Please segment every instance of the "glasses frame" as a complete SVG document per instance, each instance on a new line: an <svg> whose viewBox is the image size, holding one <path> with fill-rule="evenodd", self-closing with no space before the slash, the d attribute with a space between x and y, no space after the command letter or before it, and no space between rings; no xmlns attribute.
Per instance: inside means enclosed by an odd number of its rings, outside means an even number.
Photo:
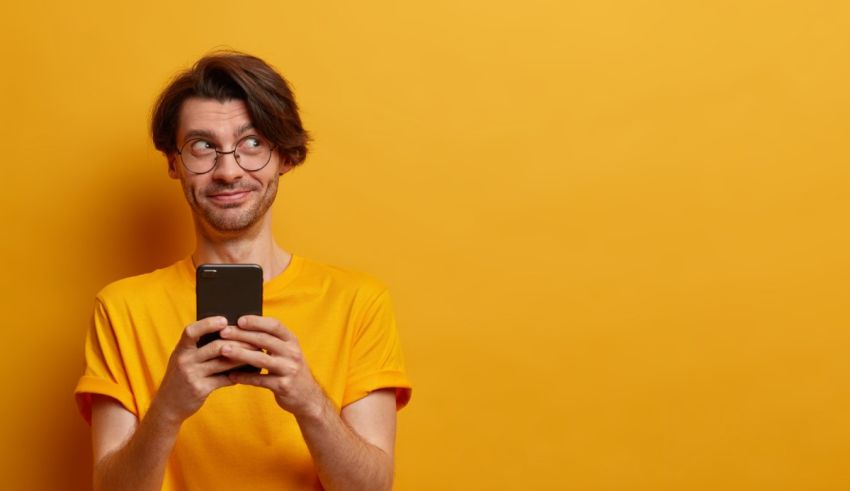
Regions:
<svg viewBox="0 0 850 491"><path fill-rule="evenodd" d="M251 138L256 138L266 142L268 141L258 135L247 135L237 140L232 150L228 151L219 150L217 147L213 147L215 154L213 162L209 169L205 171L199 172L190 169L187 165L182 154L186 146L198 141L209 141L204 138L192 138L185 141L177 151L183 166L186 171L196 175L206 174L214 170L218 162L219 156L233 154L234 159L239 167L246 172L256 172L261 170L267 166L277 145L271 145L267 161L257 169L247 169L241 165L239 153L236 152L240 144L244 141Z"/></svg>

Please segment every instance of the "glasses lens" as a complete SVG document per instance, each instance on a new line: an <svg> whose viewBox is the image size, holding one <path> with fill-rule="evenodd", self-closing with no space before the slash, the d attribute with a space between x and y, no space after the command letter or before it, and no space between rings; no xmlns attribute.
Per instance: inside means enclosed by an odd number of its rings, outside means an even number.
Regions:
<svg viewBox="0 0 850 491"><path fill-rule="evenodd" d="M255 171L264 167L270 160L272 149L270 144L263 138L256 136L248 136L239 141L236 148L236 154L239 165L247 171Z"/></svg>
<svg viewBox="0 0 850 491"><path fill-rule="evenodd" d="M205 140L199 139L187 141L181 149L180 155L186 169L194 173L204 173L209 171L215 164L217 154L213 144Z"/></svg>

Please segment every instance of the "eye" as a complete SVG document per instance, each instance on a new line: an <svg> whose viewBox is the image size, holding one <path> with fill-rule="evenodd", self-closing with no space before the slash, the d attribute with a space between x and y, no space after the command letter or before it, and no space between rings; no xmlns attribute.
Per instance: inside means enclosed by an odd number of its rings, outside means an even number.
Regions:
<svg viewBox="0 0 850 491"><path fill-rule="evenodd" d="M189 149L192 154L196 156L205 156L210 154L215 153L215 148L213 144L207 141L198 139L199 140L194 140L189 143Z"/></svg>
<svg viewBox="0 0 850 491"><path fill-rule="evenodd" d="M267 146L266 142L262 138L255 136L250 136L243 139L239 142L238 149L240 153L247 154L256 154L264 152Z"/></svg>

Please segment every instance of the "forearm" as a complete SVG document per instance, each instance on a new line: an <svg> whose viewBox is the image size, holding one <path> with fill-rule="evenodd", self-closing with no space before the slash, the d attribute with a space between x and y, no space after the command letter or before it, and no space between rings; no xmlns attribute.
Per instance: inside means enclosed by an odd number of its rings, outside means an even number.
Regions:
<svg viewBox="0 0 850 491"><path fill-rule="evenodd" d="M121 447L102 458L95 466L94 487L95 491L116 491L120 490L147 491L159 491L162 486L166 466L179 431L179 424L169 422L153 405L130 438Z"/></svg>
<svg viewBox="0 0 850 491"><path fill-rule="evenodd" d="M343 421L330 400L326 396L319 409L311 415L296 418L314 462L323 487L329 491L391 490L393 477L393 458L383 450L367 442L357 434Z"/></svg>

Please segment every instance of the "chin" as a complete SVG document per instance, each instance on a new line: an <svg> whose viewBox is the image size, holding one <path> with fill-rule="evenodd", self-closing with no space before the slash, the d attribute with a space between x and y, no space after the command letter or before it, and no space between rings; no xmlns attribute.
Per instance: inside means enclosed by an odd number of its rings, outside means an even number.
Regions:
<svg viewBox="0 0 850 491"><path fill-rule="evenodd" d="M226 235L235 235L248 230L260 222L273 203L274 193L270 199L232 204L222 206L201 200L195 200L193 208L196 216L209 230Z"/></svg>
<svg viewBox="0 0 850 491"><path fill-rule="evenodd" d="M205 218L205 222L213 229L219 232L240 232L249 229L259 221L258 217L231 217L211 216L207 215Z"/></svg>

